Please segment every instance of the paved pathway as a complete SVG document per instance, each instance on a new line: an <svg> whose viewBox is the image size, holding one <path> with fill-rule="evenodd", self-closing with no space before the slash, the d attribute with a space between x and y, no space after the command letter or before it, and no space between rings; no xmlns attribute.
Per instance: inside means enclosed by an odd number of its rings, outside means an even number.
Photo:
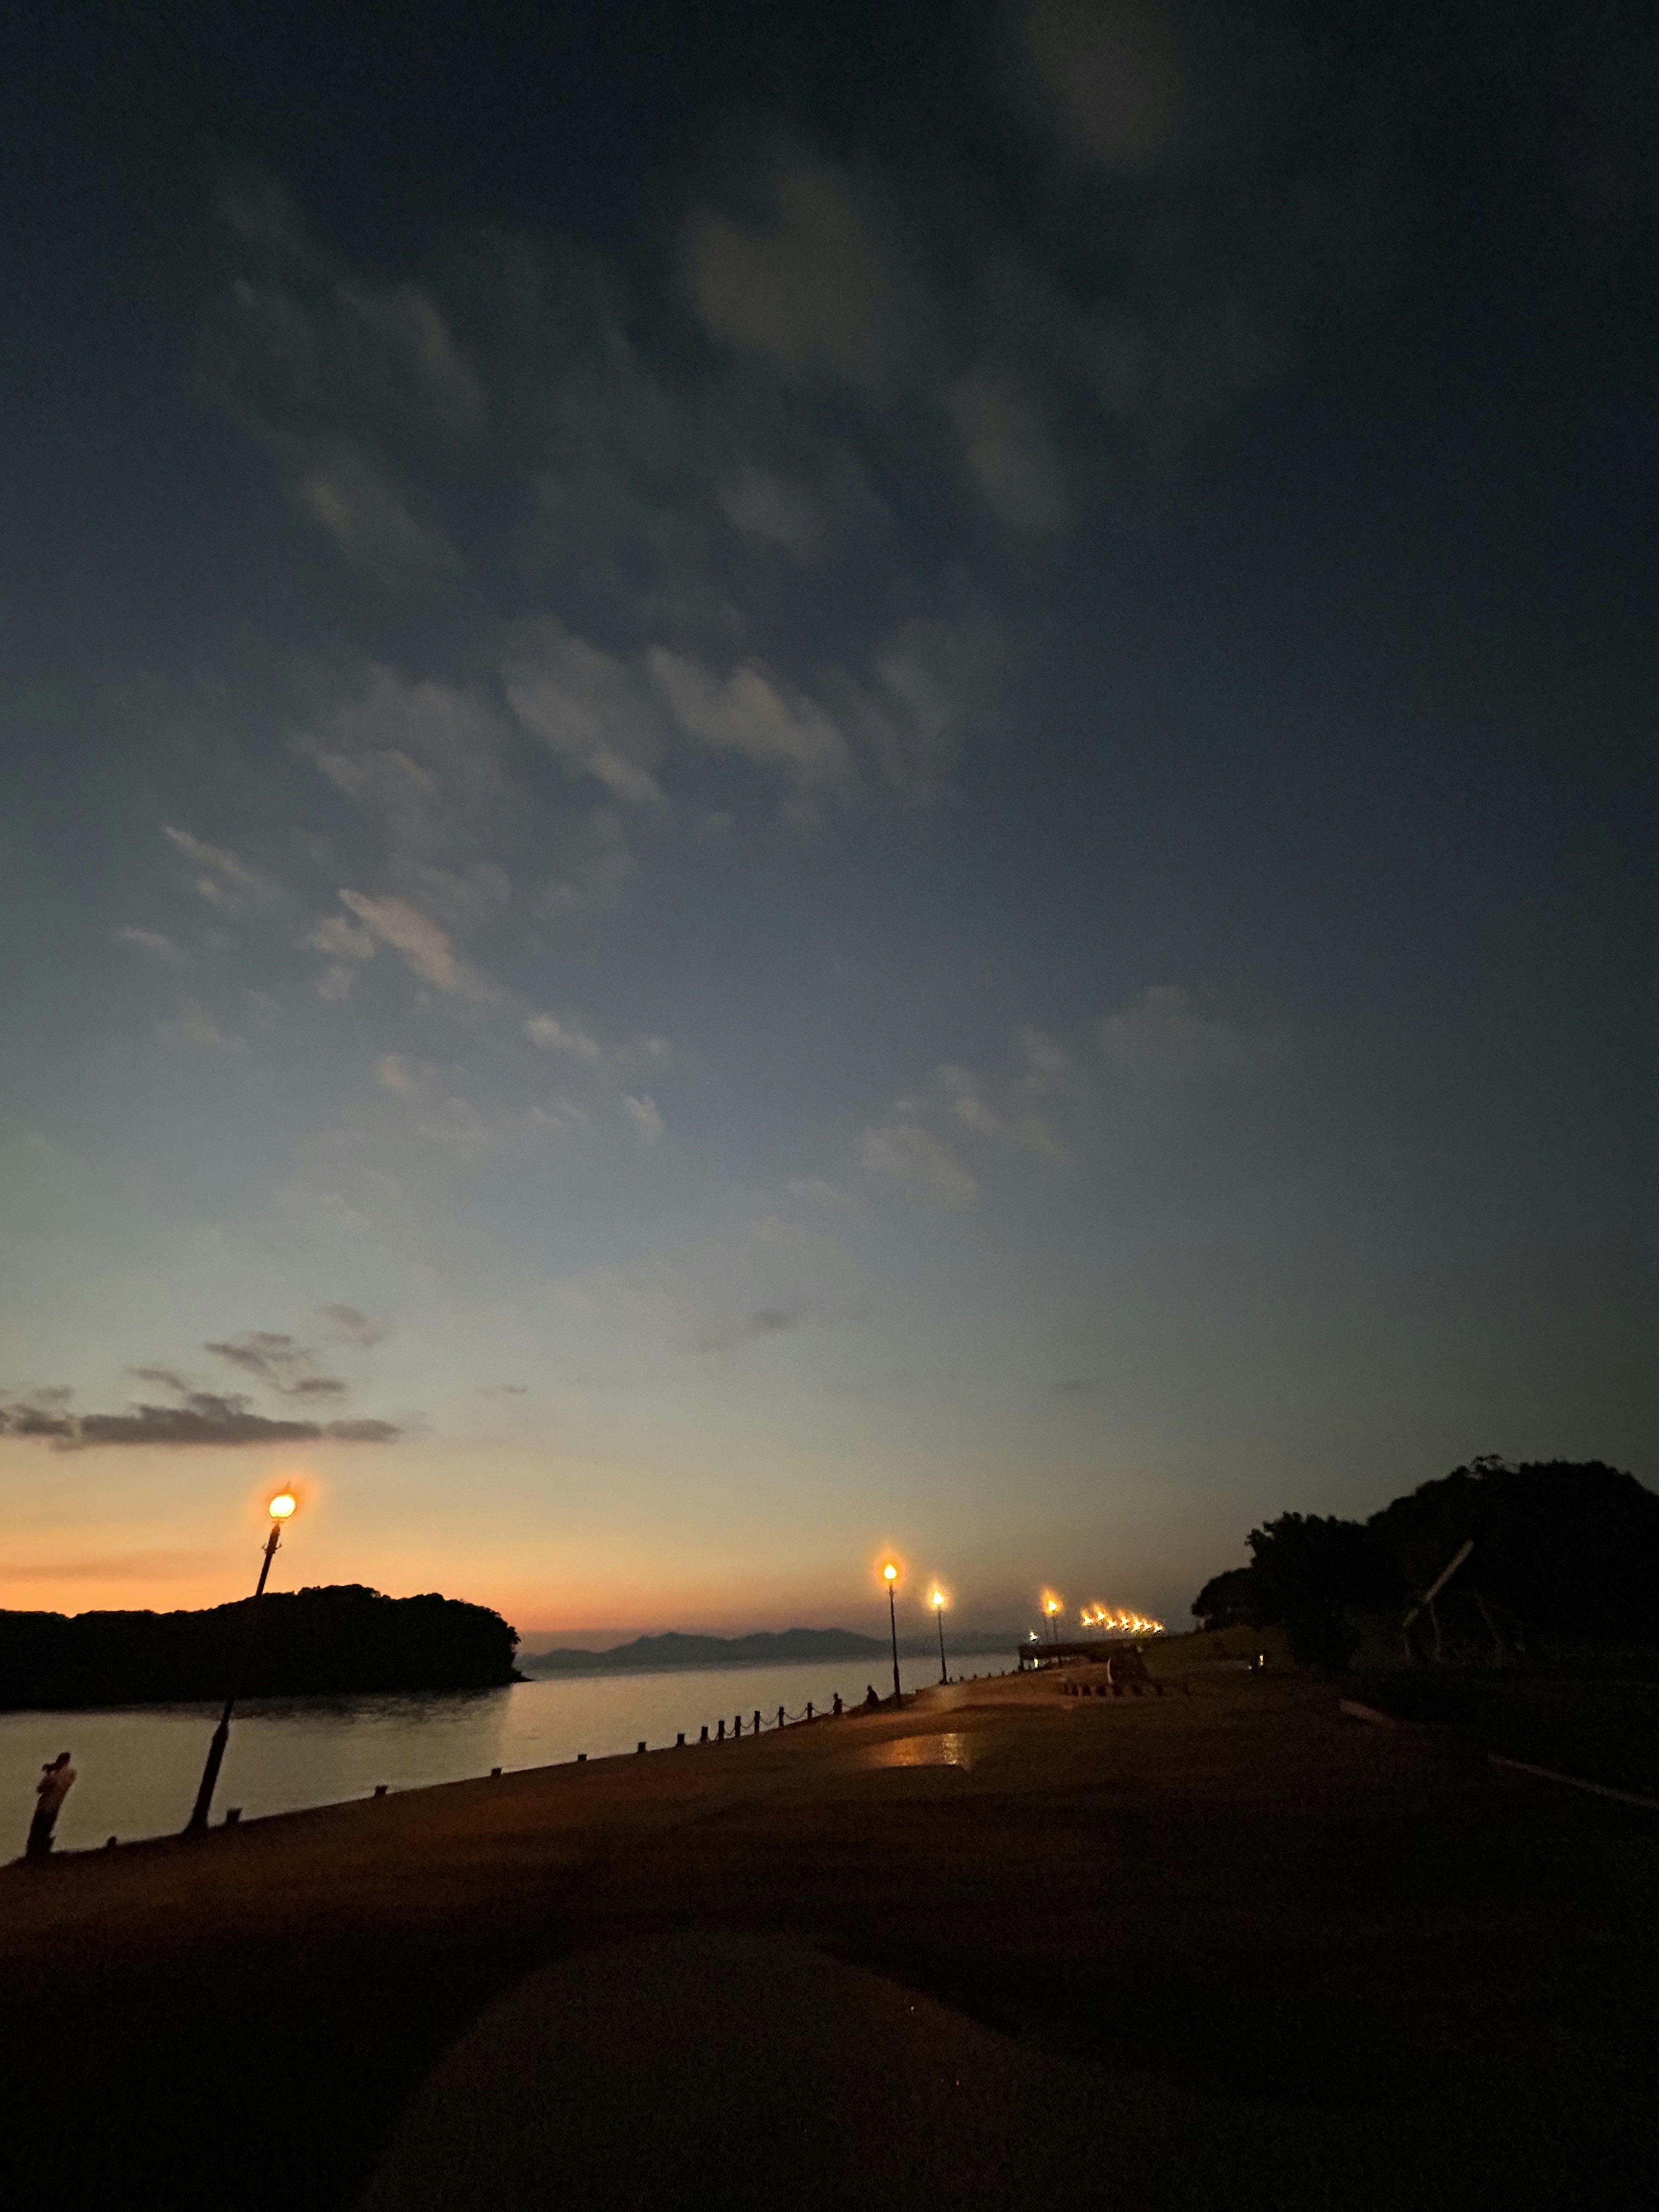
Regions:
<svg viewBox="0 0 1659 2212"><path fill-rule="evenodd" d="M867 2174L945 2203L1102 2203L1305 2205L1620 2203L1658 2103L1651 2013L1659 1964L1659 1822L1498 1772L1440 1741L1343 1722L1329 1689L1293 1677L1210 1675L1188 1698L1066 1699L1051 1680L1008 1679L927 1692L914 1708L727 1743L509 1775L0 1873L0 2052L33 2119L5 2143L19 2181L65 2206L342 2206L355 2200L431 2066L465 2030L497 2043L465 2045L405 2123L374 2204L449 2205L430 2147L478 2097L454 2082L542 2070L516 2108L552 2112L550 2081L570 2079L576 1998L588 2007L577 2046L621 2050L644 2002L663 2028L633 2069L601 2069L617 2100L563 2105L560 2189L542 2200L507 2184L470 2202L570 2204L571 2161L639 2148L644 2112L659 2115L649 2170L679 2195L639 2196L613 2173L611 2203L763 2204L777 2178L759 2157L795 2094L812 2094L816 2135L793 2122L803 2206L855 2202L830 2154L882 2130L890 2151ZM675 2101L676 2050L723 2087ZM504 2159L531 2156L497 2110L486 2133ZM691 2161L691 2182L668 2172L665 2141Z"/></svg>

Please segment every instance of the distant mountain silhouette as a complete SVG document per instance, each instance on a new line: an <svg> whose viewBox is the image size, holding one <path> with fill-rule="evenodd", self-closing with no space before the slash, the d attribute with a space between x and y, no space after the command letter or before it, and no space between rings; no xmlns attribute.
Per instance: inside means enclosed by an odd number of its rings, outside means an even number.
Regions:
<svg viewBox="0 0 1659 2212"><path fill-rule="evenodd" d="M889 1659L890 1640L836 1628L795 1628L783 1632L765 1632L730 1638L672 1632L642 1637L605 1651L557 1648L524 1656L520 1663L526 1674L539 1675L753 1665L822 1659L847 1659L872 1664ZM1010 1650L1019 1639L1014 1632L973 1632L957 1638L946 1631L947 1647L953 1654ZM901 1656L937 1656L937 1644L931 1637L900 1638Z"/></svg>
<svg viewBox="0 0 1659 2212"><path fill-rule="evenodd" d="M845 1630L796 1628L779 1632L758 1632L732 1638L671 1632L641 1638L602 1652L559 1648L525 1657L523 1670L531 1674L678 1668L718 1665L742 1665L821 1658L877 1659L888 1653L888 1643Z"/></svg>
<svg viewBox="0 0 1659 2212"><path fill-rule="evenodd" d="M364 1586L343 1584L268 1594L261 1600L257 1631L242 1687L247 1697L482 1688L514 1681L516 1631L490 1609L434 1594L393 1600ZM102 1612L76 1615L0 1611L0 1707L11 1710L219 1699L226 1692L252 1599L197 1612Z"/></svg>

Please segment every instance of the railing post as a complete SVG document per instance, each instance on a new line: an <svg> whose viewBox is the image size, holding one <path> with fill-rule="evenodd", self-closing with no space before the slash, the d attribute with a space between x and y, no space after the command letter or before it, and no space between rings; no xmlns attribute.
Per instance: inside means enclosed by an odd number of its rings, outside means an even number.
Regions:
<svg viewBox="0 0 1659 2212"><path fill-rule="evenodd" d="M781 1704L777 1714L777 1726L781 1730L785 1725L785 1707Z"/></svg>

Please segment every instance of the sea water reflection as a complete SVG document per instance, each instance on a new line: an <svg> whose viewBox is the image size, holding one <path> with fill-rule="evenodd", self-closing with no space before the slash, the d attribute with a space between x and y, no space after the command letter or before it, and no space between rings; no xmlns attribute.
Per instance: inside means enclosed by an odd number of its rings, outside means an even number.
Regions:
<svg viewBox="0 0 1659 2212"><path fill-rule="evenodd" d="M538 1680L484 1692L248 1701L239 1706L216 1800L216 1817L238 1805L246 1819L367 1796L380 1783L394 1790L488 1773L491 1767L522 1768L634 1750L637 1741L671 1745L680 1729L695 1743L700 1729L742 1714L745 1735L757 1709L772 1726L780 1704L796 1715L811 1701L822 1711L837 1692L854 1704L866 1686L846 1665L812 1661L794 1665ZM125 1840L180 1830L190 1810L218 1709L178 1705L0 1715L0 1859L21 1850L40 1769L60 1750L70 1749L78 1776L57 1827L60 1848L95 1847L112 1833Z"/></svg>

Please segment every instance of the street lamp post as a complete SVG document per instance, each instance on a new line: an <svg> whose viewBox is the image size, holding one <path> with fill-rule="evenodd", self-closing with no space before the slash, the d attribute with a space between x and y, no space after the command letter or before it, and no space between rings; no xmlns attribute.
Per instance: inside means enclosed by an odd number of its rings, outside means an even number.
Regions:
<svg viewBox="0 0 1659 2212"><path fill-rule="evenodd" d="M270 1499L269 1510L271 1522L251 1608L219 1723L214 1733L185 1833L199 1833L206 1830L210 1807L228 1743L231 1717L249 1657L258 1617L258 1602L264 1594L275 1552L279 1547L283 1526L296 1510L297 1499L286 1488Z"/></svg>
<svg viewBox="0 0 1659 2212"><path fill-rule="evenodd" d="M889 1595L894 1697L896 1707L901 1703L902 1696L896 1638L895 1589L899 1575L898 1566L890 1561L883 1565L882 1573Z"/></svg>
<svg viewBox="0 0 1659 2212"><path fill-rule="evenodd" d="M1047 1615L1050 1641L1059 1641L1057 1618L1063 1609L1061 1602L1051 1595L1045 1600L1044 1609Z"/></svg>
<svg viewBox="0 0 1659 2212"><path fill-rule="evenodd" d="M946 1597L941 1590L936 1589L931 1593L930 1602L935 1611L939 1635L940 1665L941 1668L940 1681L942 1686L948 1684L949 1680L943 1631L943 1613L947 1602Z"/></svg>

